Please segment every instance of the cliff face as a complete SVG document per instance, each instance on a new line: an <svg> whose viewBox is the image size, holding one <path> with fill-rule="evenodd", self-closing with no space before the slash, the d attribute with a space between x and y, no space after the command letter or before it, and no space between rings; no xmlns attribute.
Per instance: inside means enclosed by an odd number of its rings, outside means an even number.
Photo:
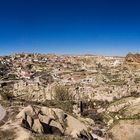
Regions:
<svg viewBox="0 0 140 140"><path fill-rule="evenodd" d="M136 63L140 64L140 54L135 54L129 53L126 57L125 59L126 63Z"/></svg>
<svg viewBox="0 0 140 140"><path fill-rule="evenodd" d="M125 64L124 62L125 66L126 67L129 69L135 70L140 69L140 54L136 53L138 54L134 54L130 53L126 55L125 60Z"/></svg>

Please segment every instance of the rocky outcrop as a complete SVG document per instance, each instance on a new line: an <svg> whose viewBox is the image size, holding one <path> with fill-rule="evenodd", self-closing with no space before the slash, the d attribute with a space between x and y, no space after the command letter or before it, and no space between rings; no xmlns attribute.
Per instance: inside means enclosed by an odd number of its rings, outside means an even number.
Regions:
<svg viewBox="0 0 140 140"><path fill-rule="evenodd" d="M75 118L69 115L68 114L66 121L67 123L66 132L67 136L69 134L74 137L77 137L80 133L80 132L84 130L87 131L87 126L86 125Z"/></svg>
<svg viewBox="0 0 140 140"><path fill-rule="evenodd" d="M29 129L29 130L39 134L50 134L63 136L62 135L70 136L74 138L78 138L90 140L93 140L92 127L90 126L90 122L88 125L87 121L83 121L87 119L79 119L72 116L64 112L63 110L55 108L41 107L36 107L28 106L22 109L20 113L16 116L17 119L21 119L21 123L24 128Z"/></svg>
<svg viewBox="0 0 140 140"><path fill-rule="evenodd" d="M52 110L51 110L48 108L46 108L46 110L43 108L39 110L32 107L33 106L28 106L24 108L17 116L17 118L21 118L22 122L22 126L34 132L41 134L53 134L58 133L56 134L62 135L64 131L60 123L55 121L54 113L53 115L50 115ZM41 111L44 110L43 112Z"/></svg>
<svg viewBox="0 0 140 140"><path fill-rule="evenodd" d="M128 69L134 69L135 70L135 69L139 69L140 68L140 54L132 54L132 53L130 53L125 57L125 65ZM134 69L134 68L136 68Z"/></svg>
<svg viewBox="0 0 140 140"><path fill-rule="evenodd" d="M138 120L122 120L120 121L111 129L112 137L113 140L139 140L140 138L140 132L139 134L140 126L140 121Z"/></svg>
<svg viewBox="0 0 140 140"><path fill-rule="evenodd" d="M139 63L140 65L140 54L134 54L130 53L126 56L125 61L128 63L134 63L132 62Z"/></svg>

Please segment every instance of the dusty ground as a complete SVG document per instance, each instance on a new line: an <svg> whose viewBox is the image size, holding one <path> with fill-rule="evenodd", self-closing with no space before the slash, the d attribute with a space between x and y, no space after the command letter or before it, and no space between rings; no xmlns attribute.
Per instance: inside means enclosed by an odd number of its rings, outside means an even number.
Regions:
<svg viewBox="0 0 140 140"><path fill-rule="evenodd" d="M13 123L8 122L8 123L1 127L1 129L5 131L6 130L13 130L14 131L16 136L15 140L29 140L30 136L30 131L29 131L25 129L20 126L20 120L15 121L17 122L11 122Z"/></svg>
<svg viewBox="0 0 140 140"><path fill-rule="evenodd" d="M140 140L140 132L139 134L140 130L140 120L120 120L111 130L111 131L113 135L113 140Z"/></svg>

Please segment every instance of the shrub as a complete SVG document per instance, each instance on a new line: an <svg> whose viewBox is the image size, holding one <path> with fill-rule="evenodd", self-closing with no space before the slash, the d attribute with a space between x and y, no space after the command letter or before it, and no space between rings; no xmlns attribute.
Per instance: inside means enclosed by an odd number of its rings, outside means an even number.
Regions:
<svg viewBox="0 0 140 140"><path fill-rule="evenodd" d="M68 101L72 100L72 95L70 93L68 88L64 86L56 86L55 88L55 92L54 99L58 101Z"/></svg>
<svg viewBox="0 0 140 140"><path fill-rule="evenodd" d="M75 104L74 101L61 101L49 100L51 101L47 100L41 104L44 106L50 107L59 108L65 111L65 112L72 113L73 109L73 105Z"/></svg>
<svg viewBox="0 0 140 140"><path fill-rule="evenodd" d="M136 97L140 97L140 92L134 91L132 93L131 91L131 96Z"/></svg>
<svg viewBox="0 0 140 140"><path fill-rule="evenodd" d="M9 130L4 130L6 131L0 131L0 140L14 140L15 138L15 133L14 132Z"/></svg>
<svg viewBox="0 0 140 140"><path fill-rule="evenodd" d="M13 99L13 94L9 92L5 92L7 93L3 92L0 94L3 100L9 100Z"/></svg>
<svg viewBox="0 0 140 140"><path fill-rule="evenodd" d="M94 120L95 124L100 124L104 125L105 124L103 119L103 115L102 114L97 112L97 110L93 109L89 110L85 110L82 114L83 117L90 118L93 120Z"/></svg>
<svg viewBox="0 0 140 140"><path fill-rule="evenodd" d="M14 96L13 95L12 91L10 90L6 87L7 88L3 88L0 92L0 94L3 100L9 100L13 99Z"/></svg>

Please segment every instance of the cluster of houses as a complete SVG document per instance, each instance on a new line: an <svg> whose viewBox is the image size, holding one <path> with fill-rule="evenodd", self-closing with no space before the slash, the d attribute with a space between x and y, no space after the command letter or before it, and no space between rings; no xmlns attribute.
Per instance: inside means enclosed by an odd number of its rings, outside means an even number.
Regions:
<svg viewBox="0 0 140 140"><path fill-rule="evenodd" d="M123 64L125 58L117 57L112 57L86 56L82 55L77 56L63 55L54 55L48 54L50 55L34 54L16 54L10 56L0 57L0 73L4 72L4 68L6 67L6 74L4 73L3 75L7 75L6 80L10 75L10 80L15 80L15 76L17 81L24 81L28 86L35 87L32 89L37 89L38 85L39 85L41 91L33 92L36 93L41 94L47 91L47 87L49 86L49 88L56 84L70 86L72 93L76 95L77 93L82 96L75 96L77 99L87 95L93 98L99 98L112 100L112 96L113 90L117 93L118 88L118 97L120 90L124 95L128 93L127 89L122 91L118 87L122 86L124 90L127 85L136 84L134 83L140 76L139 71L133 74L133 81L131 79L132 75L130 76L131 73L127 73L127 71L123 71L119 69L119 66ZM134 76L138 78L135 80ZM26 85L22 87L26 87ZM128 87L131 88L131 86ZM43 89L46 88L46 90ZM18 92L21 93L23 92Z"/></svg>

